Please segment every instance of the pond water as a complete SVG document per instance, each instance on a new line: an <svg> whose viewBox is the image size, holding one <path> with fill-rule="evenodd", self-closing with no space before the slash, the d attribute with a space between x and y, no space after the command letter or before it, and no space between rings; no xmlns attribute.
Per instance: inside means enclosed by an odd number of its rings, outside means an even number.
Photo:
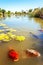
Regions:
<svg viewBox="0 0 43 65"><path fill-rule="evenodd" d="M17 41L13 40L9 42L5 43L3 42L1 43L0 41L0 65L43 65L43 40L38 39L33 37L34 35L34 34L37 35L41 35L39 34L43 33L38 30L43 29L43 20L39 18L30 18L27 16L13 16L9 17L4 18L6 17L3 18L0 18L0 23L6 24L8 27L16 30L17 31L13 33L17 35L21 35L25 36L26 39L22 42ZM21 59L17 62L13 62L10 60L9 60L7 56L8 50L10 47L13 48L18 52L19 52L20 58ZM24 50L28 49L32 49L31 48L36 50L40 52L41 56L40 58L23 58L25 57ZM0 27L0 31L2 28L3 27ZM31 31L32 34L30 34ZM33 36L31 35L33 34Z"/></svg>

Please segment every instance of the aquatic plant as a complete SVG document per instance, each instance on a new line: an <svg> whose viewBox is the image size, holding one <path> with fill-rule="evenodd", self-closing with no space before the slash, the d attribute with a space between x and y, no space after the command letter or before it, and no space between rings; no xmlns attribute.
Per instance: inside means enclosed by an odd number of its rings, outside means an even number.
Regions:
<svg viewBox="0 0 43 65"><path fill-rule="evenodd" d="M7 34L2 33L1 35L0 33L0 40L5 41L10 41L11 40Z"/></svg>
<svg viewBox="0 0 43 65"><path fill-rule="evenodd" d="M1 25L2 29L0 29L1 34L0 35L0 41L7 41L7 42L13 39L20 41L24 41L25 39L25 37L23 36L17 36L13 33L17 30L15 30L11 28L7 28L9 27L5 25L7 24L2 24L1 22L0 27Z"/></svg>
<svg viewBox="0 0 43 65"><path fill-rule="evenodd" d="M24 41L25 39L25 37L23 36L16 36L16 38L15 39L19 41Z"/></svg>
<svg viewBox="0 0 43 65"><path fill-rule="evenodd" d="M17 35L15 35L10 32L7 33L10 38L14 39L16 36Z"/></svg>

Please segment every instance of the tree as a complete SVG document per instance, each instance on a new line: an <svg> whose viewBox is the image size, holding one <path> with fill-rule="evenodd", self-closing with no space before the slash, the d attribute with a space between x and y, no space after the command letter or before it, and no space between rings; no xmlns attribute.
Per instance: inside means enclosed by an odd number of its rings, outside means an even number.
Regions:
<svg viewBox="0 0 43 65"><path fill-rule="evenodd" d="M32 9L29 9L29 12L32 12Z"/></svg>
<svg viewBox="0 0 43 65"><path fill-rule="evenodd" d="M6 12L3 8L2 10L3 18L5 16L5 12Z"/></svg>
<svg viewBox="0 0 43 65"><path fill-rule="evenodd" d="M21 12L19 12L15 11L16 16L17 15L21 15Z"/></svg>
<svg viewBox="0 0 43 65"><path fill-rule="evenodd" d="M36 17L40 17L40 9L39 8L35 8L33 12L33 16Z"/></svg>
<svg viewBox="0 0 43 65"><path fill-rule="evenodd" d="M2 13L2 11L0 7L0 16Z"/></svg>
<svg viewBox="0 0 43 65"><path fill-rule="evenodd" d="M43 14L43 8L41 8L41 14Z"/></svg>
<svg viewBox="0 0 43 65"><path fill-rule="evenodd" d="M9 12L8 10L8 14L11 14L10 10Z"/></svg>
<svg viewBox="0 0 43 65"><path fill-rule="evenodd" d="M17 14L17 11L15 11L15 14Z"/></svg>
<svg viewBox="0 0 43 65"><path fill-rule="evenodd" d="M26 14L26 12L22 10L22 14Z"/></svg>
<svg viewBox="0 0 43 65"><path fill-rule="evenodd" d="M1 9L0 7L0 11L1 13Z"/></svg>

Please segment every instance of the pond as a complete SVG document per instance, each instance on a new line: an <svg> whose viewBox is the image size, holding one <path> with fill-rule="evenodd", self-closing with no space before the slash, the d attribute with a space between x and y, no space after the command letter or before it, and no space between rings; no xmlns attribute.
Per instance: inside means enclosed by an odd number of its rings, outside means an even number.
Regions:
<svg viewBox="0 0 43 65"><path fill-rule="evenodd" d="M0 24L3 23L1 24L6 24L8 27L13 29L17 31L13 33L16 35L20 35L25 36L26 39L22 42L17 41L13 39L13 40L9 42L5 42L4 44L4 42L0 42L0 65L43 65L43 40L38 39L33 37L32 35L33 34L37 35L35 34L39 35L42 33L38 30L43 29L43 20L39 18L31 18L26 15L27 16L14 16L8 17L0 18ZM14 48L18 53L19 51L20 59L18 62L12 62L12 61L8 59L7 54L8 52L8 48L11 48L9 47ZM28 49L32 49L31 48L36 50L40 52L41 56L40 58L24 58L25 54L24 55L24 50ZM0 31L2 28L3 27L0 27ZM29 33L31 32L32 34Z"/></svg>

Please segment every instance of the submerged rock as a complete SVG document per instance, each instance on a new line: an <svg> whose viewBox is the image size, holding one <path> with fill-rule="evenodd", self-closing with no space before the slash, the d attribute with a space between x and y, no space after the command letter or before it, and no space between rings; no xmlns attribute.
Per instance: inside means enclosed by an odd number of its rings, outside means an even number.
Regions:
<svg viewBox="0 0 43 65"><path fill-rule="evenodd" d="M26 55L29 57L40 57L41 55L38 51L31 49L27 49L26 51Z"/></svg>

